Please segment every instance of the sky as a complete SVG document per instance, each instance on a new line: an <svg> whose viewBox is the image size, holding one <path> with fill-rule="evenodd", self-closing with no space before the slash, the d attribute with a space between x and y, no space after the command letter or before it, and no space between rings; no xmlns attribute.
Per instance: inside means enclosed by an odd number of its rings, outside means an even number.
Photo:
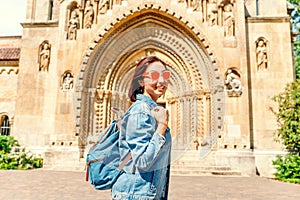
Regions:
<svg viewBox="0 0 300 200"><path fill-rule="evenodd" d="M0 0L0 36L21 36L22 34L22 27L20 23L25 22L27 0Z"/></svg>

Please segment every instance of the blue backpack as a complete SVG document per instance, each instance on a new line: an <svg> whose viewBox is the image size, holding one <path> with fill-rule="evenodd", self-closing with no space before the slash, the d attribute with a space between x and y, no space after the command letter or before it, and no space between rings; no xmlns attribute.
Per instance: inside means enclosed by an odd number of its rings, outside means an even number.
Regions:
<svg viewBox="0 0 300 200"><path fill-rule="evenodd" d="M131 154L130 152L121 163L119 151L119 134L120 132L117 125L118 121L114 120L107 128L100 133L99 138L96 144L92 146L87 155L86 160L86 181L90 180L90 183L98 190L103 190L110 189L117 179L123 172L122 170L125 165L131 158Z"/></svg>

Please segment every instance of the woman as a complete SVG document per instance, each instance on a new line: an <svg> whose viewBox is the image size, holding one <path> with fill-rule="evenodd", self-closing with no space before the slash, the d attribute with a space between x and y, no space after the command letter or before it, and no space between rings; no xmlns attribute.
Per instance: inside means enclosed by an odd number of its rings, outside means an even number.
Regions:
<svg viewBox="0 0 300 200"><path fill-rule="evenodd" d="M139 62L136 68L129 93L130 98L133 103L124 116L121 124L120 148L121 159L124 160L129 152L133 158L123 167L124 173L117 180L112 189L112 198L115 200L148 200L152 199L159 200L165 200L168 196L169 170L170 161L171 137L168 125L168 111L156 104L157 99L165 93L168 85L168 81L170 77L170 71L167 70L164 62L154 56L150 56L143 59Z"/></svg>

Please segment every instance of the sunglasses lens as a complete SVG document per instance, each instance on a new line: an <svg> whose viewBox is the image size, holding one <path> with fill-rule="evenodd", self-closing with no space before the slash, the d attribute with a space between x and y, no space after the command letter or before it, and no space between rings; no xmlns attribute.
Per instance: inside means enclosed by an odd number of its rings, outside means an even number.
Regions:
<svg viewBox="0 0 300 200"><path fill-rule="evenodd" d="M169 80L171 72L169 71L164 71L162 75L164 80Z"/></svg>
<svg viewBox="0 0 300 200"><path fill-rule="evenodd" d="M160 73L156 71L152 71L151 74L152 81L153 80L158 80L160 76Z"/></svg>

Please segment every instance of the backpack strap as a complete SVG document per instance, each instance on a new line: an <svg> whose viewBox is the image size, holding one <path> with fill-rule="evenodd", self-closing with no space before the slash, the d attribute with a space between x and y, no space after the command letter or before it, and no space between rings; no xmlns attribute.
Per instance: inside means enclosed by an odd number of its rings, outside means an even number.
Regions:
<svg viewBox="0 0 300 200"><path fill-rule="evenodd" d="M124 160L122 161L118 167L119 170L122 170L123 168L128 162L132 157L132 156L130 151L126 156ZM132 113L130 110L129 112L123 113L123 114L120 118L121 121L125 115L128 114L132 114ZM144 102L143 101L143 106L149 109L150 110L151 110L148 104ZM136 170L135 166L133 163L132 170L132 174L135 174L135 170ZM150 113L151 115L151 112Z"/></svg>
<svg viewBox="0 0 300 200"><path fill-rule="evenodd" d="M118 167L119 170L122 170L123 168L132 157L131 152L129 152L126 156L124 160L122 161Z"/></svg>

